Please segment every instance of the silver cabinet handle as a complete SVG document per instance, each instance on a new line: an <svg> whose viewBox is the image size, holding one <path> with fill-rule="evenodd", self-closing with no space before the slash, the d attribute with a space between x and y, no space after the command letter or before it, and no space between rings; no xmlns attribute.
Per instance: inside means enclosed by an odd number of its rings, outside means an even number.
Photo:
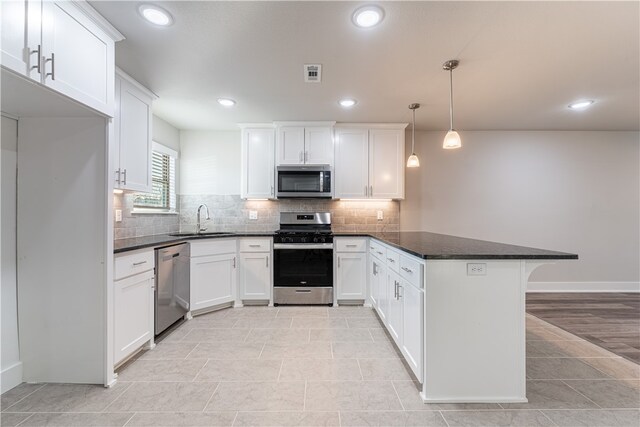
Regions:
<svg viewBox="0 0 640 427"><path fill-rule="evenodd" d="M373 194L373 186L370 186L370 192L369 194L372 198Z"/></svg>
<svg viewBox="0 0 640 427"><path fill-rule="evenodd" d="M398 282L394 280L394 299L398 300Z"/></svg>
<svg viewBox="0 0 640 427"><path fill-rule="evenodd" d="M116 183L121 184L121 171L119 167L115 172L117 175Z"/></svg>
<svg viewBox="0 0 640 427"><path fill-rule="evenodd" d="M271 185L271 193L270 193L272 197L274 194L274 187L275 186Z"/></svg>
<svg viewBox="0 0 640 427"><path fill-rule="evenodd" d="M51 62L51 72L45 74L45 78L47 76L51 76L51 80L55 80L55 54L53 53L51 53L51 58L45 60L45 62Z"/></svg>
<svg viewBox="0 0 640 427"><path fill-rule="evenodd" d="M303 163L303 153L301 150L299 153L299 162L302 163Z"/></svg>
<svg viewBox="0 0 640 427"><path fill-rule="evenodd" d="M236 257L233 257L233 267L235 270L236 266Z"/></svg>
<svg viewBox="0 0 640 427"><path fill-rule="evenodd" d="M387 258L388 261L392 263L395 263L395 260L391 258Z"/></svg>
<svg viewBox="0 0 640 427"><path fill-rule="evenodd" d="M126 186L127 184L127 169L124 169L122 173L123 177L123 182L122 184Z"/></svg>
<svg viewBox="0 0 640 427"><path fill-rule="evenodd" d="M41 74L42 57L41 52L41 46L39 43L36 50L34 50L30 51L30 55L37 54L37 61L36 65L31 67L31 69L36 69L39 74Z"/></svg>
<svg viewBox="0 0 640 427"><path fill-rule="evenodd" d="M364 195L367 196L368 196L368 188L365 184L364 189Z"/></svg>
<svg viewBox="0 0 640 427"><path fill-rule="evenodd" d="M357 247L357 245L355 244L347 244L346 247Z"/></svg>
<svg viewBox="0 0 640 427"><path fill-rule="evenodd" d="M406 267L401 267L401 269L409 273L413 273L414 272L410 269Z"/></svg>
<svg viewBox="0 0 640 427"><path fill-rule="evenodd" d="M250 244L249 247L261 247L261 245L259 244Z"/></svg>
<svg viewBox="0 0 640 427"><path fill-rule="evenodd" d="M340 267L340 257L337 257L338 267L339 269Z"/></svg>
<svg viewBox="0 0 640 427"><path fill-rule="evenodd" d="M139 261L141 262L137 262L133 263L133 266L137 266L142 265L148 262L146 261Z"/></svg>
<svg viewBox="0 0 640 427"><path fill-rule="evenodd" d="M381 255L383 254L383 252L377 251L378 254Z"/></svg>
<svg viewBox="0 0 640 427"><path fill-rule="evenodd" d="M378 267L376 263L373 263L373 275L377 275L378 271L377 272Z"/></svg>
<svg viewBox="0 0 640 427"><path fill-rule="evenodd" d="M269 256L266 256L266 268L270 267L269 266Z"/></svg>
<svg viewBox="0 0 640 427"><path fill-rule="evenodd" d="M372 250L376 249L372 246L370 246L370 249Z"/></svg>
<svg viewBox="0 0 640 427"><path fill-rule="evenodd" d="M304 154L304 158L305 164L308 160L308 151L305 151Z"/></svg>
<svg viewBox="0 0 640 427"><path fill-rule="evenodd" d="M399 283L398 285L398 296L397 298L398 300L402 298L404 296L400 293L400 289L403 288Z"/></svg>

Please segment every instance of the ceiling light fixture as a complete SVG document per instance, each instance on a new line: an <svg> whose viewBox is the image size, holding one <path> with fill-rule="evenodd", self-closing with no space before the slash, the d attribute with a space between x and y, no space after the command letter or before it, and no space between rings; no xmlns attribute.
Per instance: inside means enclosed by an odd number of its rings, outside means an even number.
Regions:
<svg viewBox="0 0 640 427"><path fill-rule="evenodd" d="M580 101L574 102L568 105L568 108L574 110L578 110L585 109L591 106L595 102L592 100L583 100L585 101Z"/></svg>
<svg viewBox="0 0 640 427"><path fill-rule="evenodd" d="M357 8L352 16L352 20L355 25L361 28L370 28L379 24L383 20L384 16L384 10L380 7L376 5L369 5Z"/></svg>
<svg viewBox="0 0 640 427"><path fill-rule="evenodd" d="M461 139L457 131L454 130L453 125L453 92L452 73L454 69L458 67L460 61L456 60L448 60L443 65L443 69L450 72L450 129L447 133L444 139L443 144L443 149L455 149L461 147Z"/></svg>
<svg viewBox="0 0 640 427"><path fill-rule="evenodd" d="M155 25L164 27L169 26L173 23L173 18L169 12L162 8L158 6L150 4L143 4L139 6L138 10L141 16L151 23Z"/></svg>
<svg viewBox="0 0 640 427"><path fill-rule="evenodd" d="M347 108L353 107L353 106L357 104L357 101L354 99L346 98L348 99L343 99L339 101L339 103L342 107Z"/></svg>
<svg viewBox="0 0 640 427"><path fill-rule="evenodd" d="M419 167L420 165L419 159L415 153L415 110L421 107L419 103L412 103L407 107L412 110L413 115L412 134L412 153L409 157L406 165L408 168L412 168Z"/></svg>
<svg viewBox="0 0 640 427"><path fill-rule="evenodd" d="M236 103L236 101L232 99L226 98L218 98L217 102L221 105L227 107L231 107L235 105Z"/></svg>

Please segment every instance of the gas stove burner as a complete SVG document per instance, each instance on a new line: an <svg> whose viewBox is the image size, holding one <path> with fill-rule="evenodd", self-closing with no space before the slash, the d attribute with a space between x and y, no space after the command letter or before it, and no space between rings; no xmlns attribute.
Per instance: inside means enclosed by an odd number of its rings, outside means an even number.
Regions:
<svg viewBox="0 0 640 427"><path fill-rule="evenodd" d="M330 213L326 212L322 213L300 212L282 212L280 223L281 229L276 231L276 235L274 239L274 243L301 244L326 243L333 243L333 238L331 228L331 218Z"/></svg>

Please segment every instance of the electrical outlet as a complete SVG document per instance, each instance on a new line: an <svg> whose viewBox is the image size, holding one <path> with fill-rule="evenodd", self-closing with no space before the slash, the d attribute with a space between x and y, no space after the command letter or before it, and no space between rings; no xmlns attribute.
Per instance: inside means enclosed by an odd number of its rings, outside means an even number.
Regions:
<svg viewBox="0 0 640 427"><path fill-rule="evenodd" d="M252 220L257 220L258 218L258 212L254 210L250 210L249 213L249 219Z"/></svg>
<svg viewBox="0 0 640 427"><path fill-rule="evenodd" d="M115 212L115 222L122 222L122 210L120 209L116 209Z"/></svg>
<svg viewBox="0 0 640 427"><path fill-rule="evenodd" d="M482 276L486 275L486 263L467 263L467 275L474 276Z"/></svg>
<svg viewBox="0 0 640 427"><path fill-rule="evenodd" d="M383 212L382 210L378 210L377 213L377 220L383 220L384 217Z"/></svg>

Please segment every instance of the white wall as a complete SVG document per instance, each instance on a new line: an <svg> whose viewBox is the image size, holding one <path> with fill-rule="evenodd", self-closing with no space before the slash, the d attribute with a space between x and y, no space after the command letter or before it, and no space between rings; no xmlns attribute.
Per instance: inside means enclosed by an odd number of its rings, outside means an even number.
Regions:
<svg viewBox="0 0 640 427"><path fill-rule="evenodd" d="M180 130L180 195L196 195L200 194L217 195L240 195L240 158L241 154L240 131L188 131Z"/></svg>
<svg viewBox="0 0 640 427"><path fill-rule="evenodd" d="M418 169L406 171L406 200L401 203L401 230L421 230L577 253L581 259L542 266L532 274L529 282L552 282L547 284L533 283L533 288L544 289L560 287L589 290L606 289L638 289L640 261L639 236L640 231L639 132L492 132L461 132L464 147L459 150L445 150L441 148L444 132L416 132L416 150L422 166ZM411 138L407 133L407 152L410 152Z"/></svg>
<svg viewBox="0 0 640 427"><path fill-rule="evenodd" d="M1 288L0 292L1 308L1 338L0 365L1 373L0 386L2 393L14 387L22 382L22 365L20 360L18 334L17 307L16 256L16 176L17 154L17 121L2 116L1 123L1 211L1 250L0 254L1 262Z"/></svg>
<svg viewBox="0 0 640 427"><path fill-rule="evenodd" d="M180 152L180 131L172 125L159 117L154 115L152 125L152 137L154 141Z"/></svg>

